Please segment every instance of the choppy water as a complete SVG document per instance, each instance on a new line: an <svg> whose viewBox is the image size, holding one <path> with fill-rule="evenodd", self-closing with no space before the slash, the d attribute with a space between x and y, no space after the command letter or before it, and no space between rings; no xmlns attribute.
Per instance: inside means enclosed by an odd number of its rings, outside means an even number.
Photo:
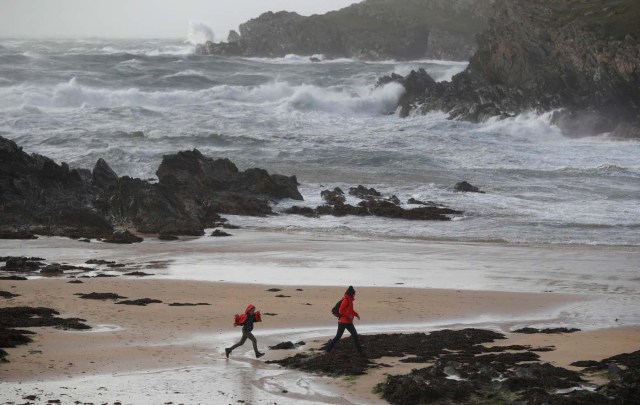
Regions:
<svg viewBox="0 0 640 405"><path fill-rule="evenodd" d="M605 136L579 139L566 138L542 116L528 115L505 121L476 124L448 121L443 113L403 119L389 113L403 90L395 84L375 89L376 78L392 72L407 74L412 68L423 67L441 81L464 69L464 63L434 61L366 63L347 59L314 63L297 55L281 59L229 59L194 55L193 46L179 41L134 41L90 40L44 41L0 40L0 135L14 140L27 151L43 154L76 167L91 167L103 156L118 174L152 179L163 154L195 148L214 158L230 157L241 169L260 166L272 172L298 175L306 205L319 205L321 188L362 184L399 197L434 201L465 211L465 215L449 223L414 222L369 218L325 218L312 220L293 216L243 220L244 225L276 229L392 237L540 244L640 245L640 141L613 141ZM460 194L452 191L452 185L464 179L484 190L487 194ZM291 204L283 201L276 210Z"/></svg>

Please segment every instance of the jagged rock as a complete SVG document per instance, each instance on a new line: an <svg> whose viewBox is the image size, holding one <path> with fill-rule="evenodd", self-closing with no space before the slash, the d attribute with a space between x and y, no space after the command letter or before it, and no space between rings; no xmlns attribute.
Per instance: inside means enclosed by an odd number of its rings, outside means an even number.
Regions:
<svg viewBox="0 0 640 405"><path fill-rule="evenodd" d="M90 259L85 262L87 264L106 265L111 264L115 264L115 261L110 261L99 259Z"/></svg>
<svg viewBox="0 0 640 405"><path fill-rule="evenodd" d="M227 38L227 42L230 43L235 43L240 41L240 35L234 30L230 30Z"/></svg>
<svg viewBox="0 0 640 405"><path fill-rule="evenodd" d="M364 199L372 197L375 198L380 197L383 195L373 188L368 189L361 185L356 186L358 187L350 187L349 192L349 194L357 197L360 198Z"/></svg>
<svg viewBox="0 0 640 405"><path fill-rule="evenodd" d="M112 170L105 160L101 158L97 161L92 173L92 180L94 184L98 187L102 189L107 189L112 186L117 182L118 178L117 174Z"/></svg>
<svg viewBox="0 0 640 405"><path fill-rule="evenodd" d="M210 236L215 237L225 237L232 236L232 235L228 233L218 229L217 229L213 231Z"/></svg>
<svg viewBox="0 0 640 405"><path fill-rule="evenodd" d="M170 234L162 233L158 236L159 241L160 240L167 241L172 241L181 239L178 236Z"/></svg>
<svg viewBox="0 0 640 405"><path fill-rule="evenodd" d="M293 349L306 344L305 342L301 341L294 343L290 341L285 341L287 342L282 342L273 346L269 346L270 351L271 350L288 350Z"/></svg>
<svg viewBox="0 0 640 405"><path fill-rule="evenodd" d="M450 220L449 215L462 214L462 211L453 210L448 208L429 206L409 209L405 209L389 201L369 199L361 201L356 207L349 204L322 205L315 208L294 206L286 210L285 213L301 215L309 217L316 217L324 215L331 215L340 217L348 215L363 216L376 216L412 220L441 220L445 221Z"/></svg>
<svg viewBox="0 0 640 405"><path fill-rule="evenodd" d="M435 83L424 71L412 72L413 80L392 75L381 79L380 84L395 81L405 85L406 93L399 102L401 116L406 116L412 111L425 112L435 110L449 112L449 118L480 122L492 117L506 118L531 110L539 112L556 111L552 120L566 134L572 136L587 136L604 133L622 137L636 137L640 135L640 60L638 36L640 25L623 16L636 15L640 12L640 3L623 0L612 2L607 10L588 0L578 0L571 2L547 0L532 2L524 0L496 0L489 29L478 36L478 51L471 57L468 68L448 82Z"/></svg>
<svg viewBox="0 0 640 405"><path fill-rule="evenodd" d="M271 175L262 169L256 168L239 172L234 164L226 159L215 160L203 156L196 150L165 156L158 170L159 184L126 176L118 178L105 161L99 159L92 173L85 169L71 169L64 163L58 165L49 158L35 154L27 155L13 142L0 136L0 207L0 237L15 238L33 238L35 234L65 236L85 240L106 238L110 240L114 225L135 229L139 232L178 235L203 235L205 226L224 221L220 216L221 212L246 215L267 215L273 213L269 202L287 198L301 200L296 176Z"/></svg>
<svg viewBox="0 0 640 405"><path fill-rule="evenodd" d="M325 190L321 191L321 197L328 203L326 204L332 205L343 204L346 200L344 193L339 187L335 187L334 190Z"/></svg>
<svg viewBox="0 0 640 405"><path fill-rule="evenodd" d="M240 34L230 33L228 43L215 44L211 41L196 48L198 53L231 56L248 56L281 57L291 53L305 55L322 54L330 58L345 57L364 59L379 59L413 60L421 58L433 58L455 60L466 60L475 50L475 35L486 27L492 0L368 0L333 12L305 17L293 12L267 12L240 25Z"/></svg>
<svg viewBox="0 0 640 405"><path fill-rule="evenodd" d="M4 276L0 277L0 280L11 281L24 281L28 280L27 278L22 276L17 276L14 275L10 276Z"/></svg>
<svg viewBox="0 0 640 405"><path fill-rule="evenodd" d="M35 154L28 155L11 140L0 137L0 204L3 208L0 212L0 229L4 232L18 229L36 234L71 236L99 237L112 231L111 225L93 205L101 190L88 183L85 171L70 168L66 163L57 164L49 158Z"/></svg>
<svg viewBox="0 0 640 405"><path fill-rule="evenodd" d="M427 201L426 202L424 201L418 200L412 197L407 200L408 205L409 204L422 205L432 206L436 206L437 204L433 203L435 202Z"/></svg>
<svg viewBox="0 0 640 405"><path fill-rule="evenodd" d="M46 275L60 275L64 273L64 271L61 265L57 263L53 263L46 266L40 270L40 273Z"/></svg>
<svg viewBox="0 0 640 405"><path fill-rule="evenodd" d="M463 182L459 182L454 185L454 190L458 192L466 192L483 193L485 193L478 188L478 187L472 185L466 181L461 181Z"/></svg>
<svg viewBox="0 0 640 405"><path fill-rule="evenodd" d="M33 234L30 230L22 229L0 229L0 239L37 239L37 236Z"/></svg>
<svg viewBox="0 0 640 405"><path fill-rule="evenodd" d="M150 276L154 274L151 274L139 271L135 271L133 272L126 273L123 275L128 276L136 276L141 277Z"/></svg>
<svg viewBox="0 0 640 405"><path fill-rule="evenodd" d="M0 260L5 262L5 266L1 267L0 270L15 272L32 272L38 270L45 265L41 262L45 259L36 258L18 257L2 257Z"/></svg>
<svg viewBox="0 0 640 405"><path fill-rule="evenodd" d="M122 231L116 231L111 235L103 240L103 242L107 243L122 244L126 244L139 243L143 241L143 238L134 235L126 229Z"/></svg>
<svg viewBox="0 0 640 405"><path fill-rule="evenodd" d="M142 180L124 176L117 181L113 187L113 193L109 200L109 211L114 223L121 226L132 227L143 233L162 233L199 236L203 234L204 228L199 220L188 210L180 199L162 184L151 184Z"/></svg>
<svg viewBox="0 0 640 405"><path fill-rule="evenodd" d="M295 176L269 175L266 170L255 168L240 172L235 165L227 159L213 159L202 155L198 150L185 151L172 155L165 155L161 164L156 173L159 179L159 184L179 196L188 208L194 211L207 227L220 220L219 216L211 214L223 213L243 215L265 215L273 213L268 201L287 198L303 200L297 188L297 180Z"/></svg>

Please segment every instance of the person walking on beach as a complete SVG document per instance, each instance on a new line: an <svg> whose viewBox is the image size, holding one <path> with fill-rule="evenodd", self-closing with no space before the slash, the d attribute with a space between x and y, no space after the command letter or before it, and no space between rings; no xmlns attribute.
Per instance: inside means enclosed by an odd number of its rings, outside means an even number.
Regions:
<svg viewBox="0 0 640 405"><path fill-rule="evenodd" d="M256 358L264 357L264 353L259 352L256 339L252 333L254 322L261 322L261 315L254 305L249 304L246 309L244 314L236 316L234 326L242 325L242 337L239 342L229 348L225 348L226 357L228 358L232 351L236 348L243 345L247 339L251 340Z"/></svg>
<svg viewBox="0 0 640 405"><path fill-rule="evenodd" d="M360 343L357 331L353 323L353 317L361 318L354 308L353 303L355 299L355 289L351 286L349 286L345 293L341 305L340 303L339 312L340 316L338 320L338 327L336 335L327 347L326 350L327 353L331 352L333 348L341 338L346 328L349 331L352 337L356 349L360 355L364 355L363 347Z"/></svg>

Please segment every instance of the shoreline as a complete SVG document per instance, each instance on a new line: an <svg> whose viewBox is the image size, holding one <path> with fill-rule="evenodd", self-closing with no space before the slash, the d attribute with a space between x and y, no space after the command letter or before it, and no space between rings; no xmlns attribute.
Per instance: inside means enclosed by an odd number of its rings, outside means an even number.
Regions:
<svg viewBox="0 0 640 405"><path fill-rule="evenodd" d="M218 401L293 404L305 399L320 403L368 404L385 403L370 390L388 374L409 372L414 365L384 360L393 367L370 370L367 375L355 378L330 378L263 363L322 346L335 332L335 320L329 310L350 284L357 289L356 309L363 319L355 324L360 334L422 332L470 327L503 332L509 338L499 343L557 347L554 351L541 353L542 360L561 366L577 360L598 360L640 348L640 322L636 322L637 284L633 265L640 252L635 249L519 247L488 244L434 243L380 240L340 237L327 238L308 234L268 232L244 228L234 231L234 238L190 238L168 243L149 238L139 245L114 245L52 237L28 241L2 241L0 256L41 256L47 261L90 267L90 271L67 271L59 277L34 277L25 281L0 280L0 289L21 296L0 300L2 307L19 306L49 307L60 312L60 316L84 318L92 331L64 331L52 328L30 328L37 333L30 344L7 350L9 363L0 364L0 403L14 401L41 391L39 398L56 399L66 395L81 401L120 400L128 404L168 399L176 403L211 403L211 397ZM249 302L263 312L263 320L254 331L265 357L256 361L248 343L226 360L223 350L240 339L240 329L232 327L233 314L242 312ZM120 305L113 301L84 300L74 293L115 293L132 300L147 298L163 301L145 306ZM509 332L515 328L564 326L582 328L582 332L554 335L522 335ZM308 344L292 351L267 350L268 346L301 339ZM84 264L89 258L114 261L123 268ZM124 276L133 270L154 274L148 277ZM210 304L190 306L168 306L172 303ZM600 272L605 264L612 272Z"/></svg>
<svg viewBox="0 0 640 405"><path fill-rule="evenodd" d="M264 360L273 360L318 347L335 333L335 318L329 313L333 299L342 295L344 289L337 287L282 286L280 291L268 291L273 285L238 284L120 277L81 279L83 284L68 284L72 279L62 277L22 281L0 281L0 290L9 290L22 295L2 302L4 306L30 305L51 307L59 311L61 317L81 317L95 329L87 331L65 331L52 328L29 328L37 332L32 343L8 350L10 363L0 364L1 399L9 402L37 390L47 393L47 399L71 394L60 385L73 382L76 398L83 401L92 398L90 390L110 383L111 399L123 398L129 380L154 386L172 384L185 372L195 379L206 378L249 379L252 387L247 394L237 387L228 392L230 380L208 388L184 381L176 401L185 400L185 392L206 392L222 401L232 396L257 403L270 398L286 405L305 398L320 403L385 403L370 391L389 374L409 372L415 365L390 361L391 368L375 369L358 378L330 378L264 364ZM356 307L363 319L355 324L360 334L424 331L470 327L503 331L509 339L495 344L526 344L536 346L556 346L556 350L542 354L542 359L562 367L575 360L599 360L608 356L640 348L640 326L552 335L526 335L510 333L511 328L545 321L564 306L581 302L589 297L574 294L498 292L387 287L383 288L358 287ZM252 302L263 312L263 322L256 325L254 332L261 350L268 354L256 361L248 343L234 352L229 360L224 358L224 349L239 339L240 329L231 327L232 315L243 310L247 302L246 296L256 297ZM114 301L84 300L73 294L77 292L114 292L131 299L144 298L158 299L164 302L143 306L117 305ZM293 341L304 340L307 344L297 349L278 351L266 348L288 340ZM310 386L306 394L295 392L300 378ZM169 307L176 300L210 305Z"/></svg>
<svg viewBox="0 0 640 405"><path fill-rule="evenodd" d="M212 350L222 354L224 348L205 338L196 339L195 348L187 348L196 336L230 337L229 345L240 337L240 328L231 327L233 314L241 312L249 302L255 305L263 312L263 323L257 324L255 333L261 346L278 344L272 338L260 339L261 334L279 336L278 331L290 330L295 334L307 332L328 337L335 332L335 318L329 313L333 302L341 297L344 291L338 287L281 286L281 291L269 291L273 285L258 285L116 277L84 279L52 278L22 281L0 281L0 290L7 290L20 296L3 301L4 306L36 306L50 307L60 312L60 317L84 319L94 329L86 331L64 331L52 328L29 328L37 332L34 343L8 350L10 363L2 365L0 375L3 380L31 378L46 378L59 373L66 376L88 373L131 371L133 366L124 360L142 348L164 347L174 352L171 361L184 366L189 365L198 350ZM520 325L547 321L564 306L584 301L581 297L569 294L489 292L455 290L357 287L356 307L363 319L357 325L360 334L415 328L425 330L454 325ZM129 299L154 298L163 302L145 306L117 305L115 300L81 299L76 293L115 293ZM52 366L48 363L64 364L64 356L77 357L81 352L85 356L95 356L99 361L84 364L76 359L72 368ZM163 362L145 362L143 357L133 362L143 369L163 367ZM206 303L210 305L186 306L167 306L173 303ZM83 284L69 284L70 280L82 280ZM44 352L34 356L29 353L35 349ZM22 355L29 359L25 364L20 361ZM69 340L77 341L69 347Z"/></svg>

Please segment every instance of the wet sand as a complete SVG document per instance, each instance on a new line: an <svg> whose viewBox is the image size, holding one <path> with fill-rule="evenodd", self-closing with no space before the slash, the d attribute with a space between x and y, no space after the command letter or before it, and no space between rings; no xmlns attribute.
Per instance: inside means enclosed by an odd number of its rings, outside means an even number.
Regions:
<svg viewBox="0 0 640 405"><path fill-rule="evenodd" d="M8 350L10 363L0 364L0 380L5 382L0 399L10 402L49 381L72 380L88 376L112 376L104 384L122 385L122 376L133 373L139 378L149 379L148 373L155 371L175 376L181 369L196 374L201 366L209 376L229 373L228 365L233 365L238 378L248 378L255 392L250 395L236 389L218 389L218 398L234 396L259 402L279 393L280 403L305 399L333 404L338 397L346 398L344 403L373 403L380 400L370 390L388 374L404 373L416 366L399 363L396 358L384 361L395 367L369 371L368 375L354 379L310 379L308 383L314 387L302 393L295 393L301 374L263 363L297 351L271 351L267 347L287 340L308 342L300 350L318 347L335 332L335 320L330 313L331 305L343 294L343 288L334 287L281 286L281 291L270 291L274 286L149 279L130 277L81 279L83 284L68 283L71 279L63 277L20 281L0 281L0 289L21 295L3 302L5 306L42 306L57 309L62 317L78 317L94 328L89 331L65 331L52 328L31 328L38 333L31 344ZM428 331L447 327L456 328L470 326L490 328L508 332L512 327L551 318L560 308L584 300L584 296L553 293L519 293L430 289L390 288L364 288L357 288L356 307L363 319L356 323L360 333L395 331ZM564 367L575 360L599 359L640 348L640 329L634 327L555 335L530 335L508 334L509 340L498 344L528 344L536 346L557 346L555 351L542 353L543 359ZM238 340L241 330L232 326L232 314L242 311L247 303L256 304L263 314L263 322L256 325L255 333L260 348L268 354L259 361L254 359L249 342L234 352L230 360L224 359L224 348ZM75 293L110 292L133 299L150 298L163 301L145 306L120 305L111 300L83 300ZM194 306L168 306L174 302L211 304ZM199 390L197 386L183 387L186 391ZM50 398L60 394L51 387ZM164 374L151 374L162 380Z"/></svg>
<svg viewBox="0 0 640 405"><path fill-rule="evenodd" d="M93 242L88 244L63 238L42 238L32 241L1 241L0 256L40 256L51 262L83 265L87 259L105 259L127 264L123 270L99 266L87 275L106 272L120 275L114 278L82 278L83 284L69 284L71 274L53 278L37 278L26 281L0 281L0 289L21 296L0 301L1 306L37 306L54 308L64 317L82 317L93 329L88 331L64 331L51 328L35 328L34 343L7 350L9 363L0 364L0 403L21 400L23 396L38 393L40 399L70 398L81 401L119 400L125 403L208 403L237 402L295 404L307 399L317 403L381 403L370 390L388 374L407 373L412 367L392 359L384 360L394 368L376 369L359 378L335 379L286 370L264 362L320 346L335 333L336 321L329 311L350 283L357 287L356 308L363 318L356 323L359 333L408 332L470 327L494 329L508 334L509 339L499 344L555 345L555 351L541 353L542 359L563 367L577 360L598 360L617 354L640 349L637 264L640 253L636 248L537 247L407 241L386 241L351 238L318 239L310 235L282 234L236 229L233 238L191 238L169 243L147 238L143 244L122 246ZM256 325L255 334L265 357L256 361L249 344L237 349L227 361L223 349L239 340L241 330L232 326L233 314L241 312L249 302L261 309L264 322ZM142 307L82 299L74 293L116 293L129 299L151 298L163 301ZM507 332L520 326L563 326L583 328L584 332L556 335L520 335ZM267 347L287 340L308 342L295 351L271 351ZM133 269L155 274L149 277L122 276ZM168 306L172 303L211 304L194 306Z"/></svg>

